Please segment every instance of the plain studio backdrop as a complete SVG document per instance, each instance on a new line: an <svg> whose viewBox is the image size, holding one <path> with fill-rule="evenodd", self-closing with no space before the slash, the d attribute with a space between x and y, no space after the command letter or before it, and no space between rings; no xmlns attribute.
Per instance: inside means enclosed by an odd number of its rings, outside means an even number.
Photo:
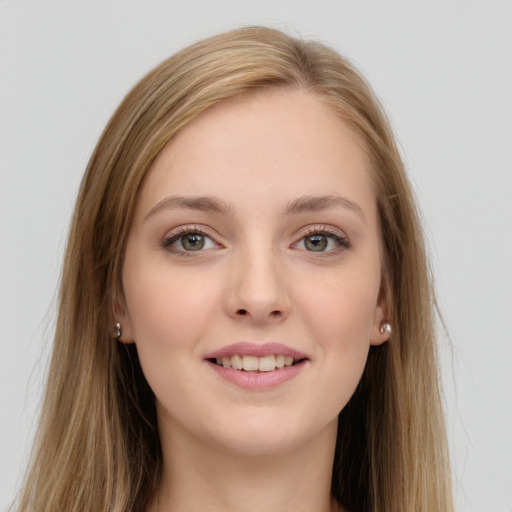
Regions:
<svg viewBox="0 0 512 512"><path fill-rule="evenodd" d="M3 511L15 494L31 446L55 319L55 299L65 241L77 188L89 156L107 120L125 94L142 75L172 53L197 39L245 24L265 24L325 41L350 58L364 73L388 110L424 215L441 307L452 342L442 340L441 353L457 508L462 512L512 512L512 201L512 4L510 0L396 2L341 0L232 1L221 0L93 2L0 0L0 341L1 347L0 506Z"/></svg>

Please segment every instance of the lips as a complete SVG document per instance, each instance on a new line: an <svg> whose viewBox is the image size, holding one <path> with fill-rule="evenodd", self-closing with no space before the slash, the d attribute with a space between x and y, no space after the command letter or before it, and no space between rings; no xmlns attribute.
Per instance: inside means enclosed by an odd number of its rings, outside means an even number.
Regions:
<svg viewBox="0 0 512 512"><path fill-rule="evenodd" d="M206 355L205 359L220 376L242 388L251 389L262 389L276 386L292 378L299 373L309 359L306 354L278 343L257 344L243 342L230 345Z"/></svg>

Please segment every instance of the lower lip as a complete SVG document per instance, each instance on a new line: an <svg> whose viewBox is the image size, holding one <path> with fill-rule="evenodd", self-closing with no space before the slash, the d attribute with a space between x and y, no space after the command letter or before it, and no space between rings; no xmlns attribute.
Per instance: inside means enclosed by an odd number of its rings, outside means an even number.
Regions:
<svg viewBox="0 0 512 512"><path fill-rule="evenodd" d="M210 361L206 361L219 376L241 388L252 390L262 390L274 388L290 380L299 374L304 368L307 361L305 360L291 366L285 367L268 372L250 371L246 371L236 370L232 368L227 368L218 365Z"/></svg>

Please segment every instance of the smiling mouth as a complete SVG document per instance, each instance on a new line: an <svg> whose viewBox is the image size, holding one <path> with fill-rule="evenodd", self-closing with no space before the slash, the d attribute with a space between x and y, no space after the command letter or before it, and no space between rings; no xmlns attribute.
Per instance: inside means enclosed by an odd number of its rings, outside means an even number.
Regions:
<svg viewBox="0 0 512 512"><path fill-rule="evenodd" d="M307 359L303 358L297 359L291 356L279 355L271 355L260 357L248 355L234 355L230 357L217 358L207 359L211 362L219 366L236 370L248 372L269 372L296 365Z"/></svg>

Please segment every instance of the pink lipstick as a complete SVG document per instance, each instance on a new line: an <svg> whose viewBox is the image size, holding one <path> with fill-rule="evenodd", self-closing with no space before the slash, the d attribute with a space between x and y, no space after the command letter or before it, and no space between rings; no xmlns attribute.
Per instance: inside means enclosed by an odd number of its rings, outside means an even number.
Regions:
<svg viewBox="0 0 512 512"><path fill-rule="evenodd" d="M205 360L216 373L226 380L240 387L247 389L265 389L274 387L291 379L303 370L309 358L307 354L278 343L272 343L258 344L243 342L230 345L206 355Z"/></svg>

